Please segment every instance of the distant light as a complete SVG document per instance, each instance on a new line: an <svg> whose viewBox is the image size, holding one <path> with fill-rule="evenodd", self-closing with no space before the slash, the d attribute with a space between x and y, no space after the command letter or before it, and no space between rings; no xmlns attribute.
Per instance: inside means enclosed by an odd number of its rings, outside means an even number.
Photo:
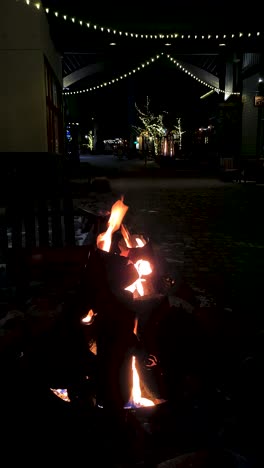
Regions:
<svg viewBox="0 0 264 468"><path fill-rule="evenodd" d="M165 43L165 46L171 46L171 43Z"/></svg>
<svg viewBox="0 0 264 468"><path fill-rule="evenodd" d="M263 78L259 78L258 82L260 83L264 81Z"/></svg>
<svg viewBox="0 0 264 468"><path fill-rule="evenodd" d="M108 45L113 46L117 45L116 44L115 42L112 42Z"/></svg>
<svg viewBox="0 0 264 468"><path fill-rule="evenodd" d="M220 42L219 47L223 47L227 45L225 43L221 43Z"/></svg>

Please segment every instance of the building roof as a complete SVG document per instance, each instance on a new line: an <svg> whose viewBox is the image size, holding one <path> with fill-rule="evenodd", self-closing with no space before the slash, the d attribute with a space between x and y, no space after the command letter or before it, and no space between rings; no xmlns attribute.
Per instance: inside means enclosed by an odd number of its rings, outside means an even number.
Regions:
<svg viewBox="0 0 264 468"><path fill-rule="evenodd" d="M87 72L87 80L92 82L95 76L108 79L112 72L123 73L132 67L158 53L162 50L184 63L193 65L220 78L223 68L223 62L229 49L238 53L242 51L252 52L261 49L263 42L263 36L259 37L255 35L261 27L261 15L248 14L243 16L235 10L230 10L230 3L224 0L218 5L214 2L205 0L201 3L193 0L177 1L164 0L159 4L135 0L131 2L120 3L115 1L100 3L83 0L70 1L66 0L42 0L43 6L50 9L48 19L53 40L62 57L64 79L75 72L75 81L71 82L72 88L77 87L77 71L82 69L80 76L83 84L85 68ZM67 21L62 17L67 14Z"/></svg>

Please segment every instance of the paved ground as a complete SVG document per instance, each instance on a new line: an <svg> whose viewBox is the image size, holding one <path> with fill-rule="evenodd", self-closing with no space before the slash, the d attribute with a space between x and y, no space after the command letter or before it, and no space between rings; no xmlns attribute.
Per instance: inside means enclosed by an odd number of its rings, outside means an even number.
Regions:
<svg viewBox="0 0 264 468"><path fill-rule="evenodd" d="M159 169L155 167L155 177L149 172L150 177L146 177L146 173L142 174L143 162L118 161L112 156L92 156L87 159L93 170L109 176L111 187L111 193L87 193L87 197L74 201L78 205L86 206L91 209L110 209L113 202L122 195L129 208L125 221L131 231L145 233L159 250L166 260L167 271L172 276L183 275L192 286L205 291L207 296L211 296L222 305L233 308L240 308L241 312L248 312L251 316L258 315L263 307L262 289L264 278L264 225L262 215L262 208L264 200L264 187L253 184L239 184L225 183L215 178L182 178L176 173L166 177L159 177ZM113 167L123 165L119 177L113 176ZM130 172L134 171L133 177L127 177ZM86 171L88 166L83 166Z"/></svg>

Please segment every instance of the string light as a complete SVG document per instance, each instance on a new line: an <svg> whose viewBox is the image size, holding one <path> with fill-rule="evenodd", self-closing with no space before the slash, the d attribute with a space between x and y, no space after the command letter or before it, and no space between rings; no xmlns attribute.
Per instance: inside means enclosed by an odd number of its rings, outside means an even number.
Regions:
<svg viewBox="0 0 264 468"><path fill-rule="evenodd" d="M126 78L150 65L164 55L162 51L161 54L158 54L145 62L140 64L137 68L135 68L128 72L116 78L114 78L108 81L92 87L81 90L63 92L63 95L72 95L89 92L114 84L120 80ZM169 54L165 54L166 58L168 59L176 65L176 67L201 84L211 89L213 91L211 92L224 93L225 95L225 91L213 86L199 78L187 69ZM231 92L230 95L240 95L240 92Z"/></svg>
<svg viewBox="0 0 264 468"><path fill-rule="evenodd" d="M43 8L44 10L47 14L52 14L57 18L62 18L71 21L77 25L83 27L83 25L103 33L112 34L118 34L121 36L123 36L136 39L140 37L140 38L149 40L150 39L154 40L167 38L168 39L181 39L183 40L187 38L197 40L217 40L222 38L226 40L235 38L240 39L245 37L254 39L252 38L263 36L263 32L239 32L215 34L216 35L208 34L206 35L202 33L198 34L192 34L188 33L188 31L183 34L173 33L168 34L164 34L159 32L150 34L142 33L130 32L119 30L114 29L110 27L106 27L102 25L75 19L74 17L71 18L66 15L55 10L51 8L44 8L42 7L40 3L29 0L24 0L27 5L31 5L32 4L39 9Z"/></svg>
<svg viewBox="0 0 264 468"><path fill-rule="evenodd" d="M221 89L211 85L208 83L202 80L192 73L187 69L183 67L180 63L169 54L166 54L167 58L175 64L177 68L178 68L185 73L197 81L201 84L205 86L218 93L225 93L225 90L221 90ZM238 92L231 92L230 95L240 95L240 93Z"/></svg>
<svg viewBox="0 0 264 468"><path fill-rule="evenodd" d="M63 92L63 95L70 95L84 93L93 91L98 89L104 87L111 85L127 77L132 75L132 73L135 73L143 69L147 66L151 65L154 62L159 59L162 54L163 56L163 52L160 52L162 53L156 55L156 56L152 57L148 60L146 62L142 63L138 66L130 71L108 81L102 83L98 85L90 87L86 89L73 91Z"/></svg>

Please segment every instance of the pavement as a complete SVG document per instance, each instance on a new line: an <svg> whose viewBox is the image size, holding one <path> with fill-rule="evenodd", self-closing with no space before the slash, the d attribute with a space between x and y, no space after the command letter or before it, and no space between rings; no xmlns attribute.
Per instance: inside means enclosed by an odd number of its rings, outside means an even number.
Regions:
<svg viewBox="0 0 264 468"><path fill-rule="evenodd" d="M125 222L131 231L146 234L166 261L167 273L173 277L183 276L202 298L205 303L215 302L226 308L241 310L241 314L247 314L262 321L263 298L262 289L264 281L264 226L262 212L264 197L264 187L256 184L236 184L222 181L214 177L194 177L191 172L188 177L176 171L168 176L153 162L147 162L150 172L146 173L143 160L120 160L110 155L95 155L81 158L80 174L106 177L109 182L109 191L99 193L90 190L88 180L84 177L81 182L84 188L81 196L74 200L75 206L81 206L91 210L111 210L112 203L122 196L129 209L126 215ZM151 175L151 170L155 172L155 176Z"/></svg>

